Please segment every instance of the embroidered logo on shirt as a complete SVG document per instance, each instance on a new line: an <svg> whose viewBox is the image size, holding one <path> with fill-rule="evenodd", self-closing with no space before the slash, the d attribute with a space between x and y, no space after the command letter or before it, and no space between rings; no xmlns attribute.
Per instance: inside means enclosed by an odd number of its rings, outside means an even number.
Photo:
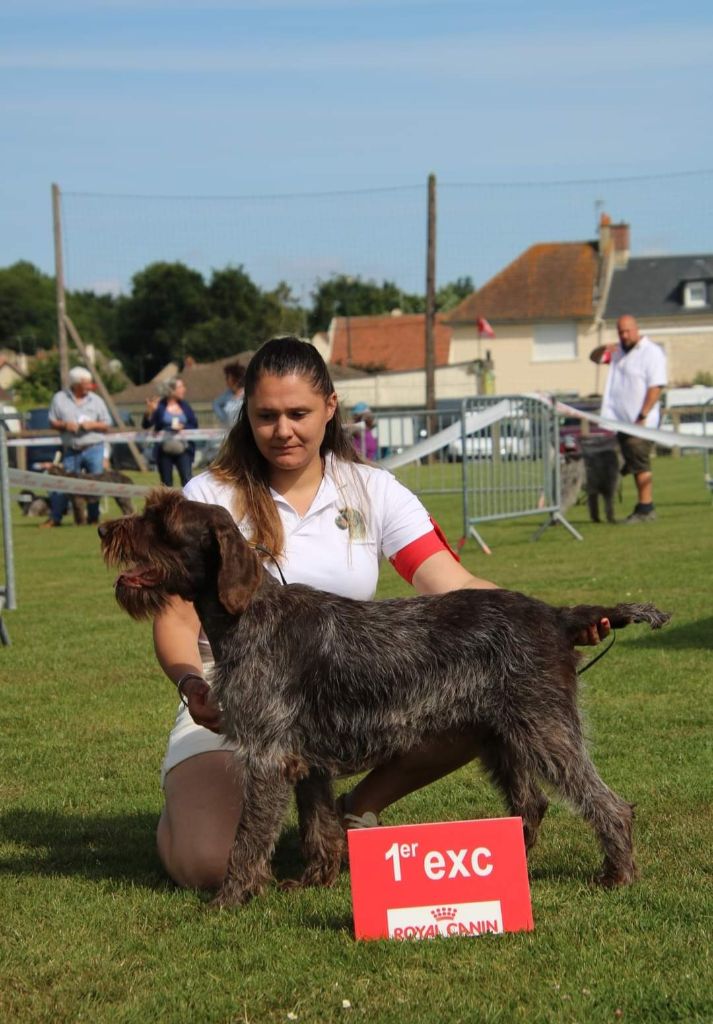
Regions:
<svg viewBox="0 0 713 1024"><path fill-rule="evenodd" d="M353 508L345 507L339 510L339 513L335 519L336 526L340 529L349 531L350 539L354 541L361 541L366 540L366 524L363 515L359 510Z"/></svg>

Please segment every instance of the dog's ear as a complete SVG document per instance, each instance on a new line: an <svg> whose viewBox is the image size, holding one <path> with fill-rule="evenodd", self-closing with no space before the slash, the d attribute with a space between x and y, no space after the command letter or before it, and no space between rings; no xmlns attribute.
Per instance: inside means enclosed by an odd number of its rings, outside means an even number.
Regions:
<svg viewBox="0 0 713 1024"><path fill-rule="evenodd" d="M262 566L257 556L242 536L232 520L228 520L226 515L214 523L214 533L219 546L220 562L218 573L218 596L221 603L228 612L237 615L244 611L259 583L262 572Z"/></svg>

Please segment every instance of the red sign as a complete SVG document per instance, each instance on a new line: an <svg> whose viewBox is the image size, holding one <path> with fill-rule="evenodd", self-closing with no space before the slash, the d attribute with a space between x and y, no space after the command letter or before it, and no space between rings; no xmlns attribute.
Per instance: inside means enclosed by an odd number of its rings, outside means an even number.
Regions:
<svg viewBox="0 0 713 1024"><path fill-rule="evenodd" d="M351 830L347 831L356 939L422 939L440 936L468 936L534 929L521 818L520 817Z"/></svg>

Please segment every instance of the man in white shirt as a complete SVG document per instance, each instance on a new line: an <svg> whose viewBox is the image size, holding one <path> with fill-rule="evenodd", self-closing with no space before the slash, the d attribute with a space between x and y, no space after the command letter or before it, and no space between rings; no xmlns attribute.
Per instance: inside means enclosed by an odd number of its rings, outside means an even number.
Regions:
<svg viewBox="0 0 713 1024"><path fill-rule="evenodd" d="M67 388L57 392L53 397L48 412L50 426L60 432L63 448L63 466L68 472L96 474L103 472L105 434L112 424L111 416L103 399L91 389L93 375L86 367L76 366L69 371ZM41 527L59 527L69 505L69 496L62 492L50 492L51 516ZM87 500L88 524L99 523L99 498Z"/></svg>
<svg viewBox="0 0 713 1024"><path fill-rule="evenodd" d="M662 348L640 333L634 316L626 315L619 318L617 325L620 345L597 348L590 356L596 363L610 363L610 370L605 387L601 410L601 416L621 422L653 428L658 427L660 419L660 396L667 383L666 359ZM623 431L617 435L624 460L622 473L634 475L638 496L637 506L625 521L630 524L649 522L655 519L653 499L651 460L653 442L634 437Z"/></svg>

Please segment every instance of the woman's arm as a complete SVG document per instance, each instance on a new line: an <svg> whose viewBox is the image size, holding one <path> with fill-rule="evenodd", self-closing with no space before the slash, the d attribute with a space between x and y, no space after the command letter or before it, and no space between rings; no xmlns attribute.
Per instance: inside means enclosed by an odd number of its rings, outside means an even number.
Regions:
<svg viewBox="0 0 713 1024"><path fill-rule="evenodd" d="M424 561L414 573L412 582L416 590L421 594L437 594L463 588L486 589L497 589L497 585L487 580L474 576L446 550L442 550L433 554Z"/></svg>
<svg viewBox="0 0 713 1024"><path fill-rule="evenodd" d="M193 604L174 596L169 599L169 604L154 620L153 632L155 653L164 672L175 685L184 677L189 676L182 685L181 692L187 702L190 714L197 723L216 732L220 731L220 712L211 699L210 687L203 677L203 668L198 646L200 623Z"/></svg>

